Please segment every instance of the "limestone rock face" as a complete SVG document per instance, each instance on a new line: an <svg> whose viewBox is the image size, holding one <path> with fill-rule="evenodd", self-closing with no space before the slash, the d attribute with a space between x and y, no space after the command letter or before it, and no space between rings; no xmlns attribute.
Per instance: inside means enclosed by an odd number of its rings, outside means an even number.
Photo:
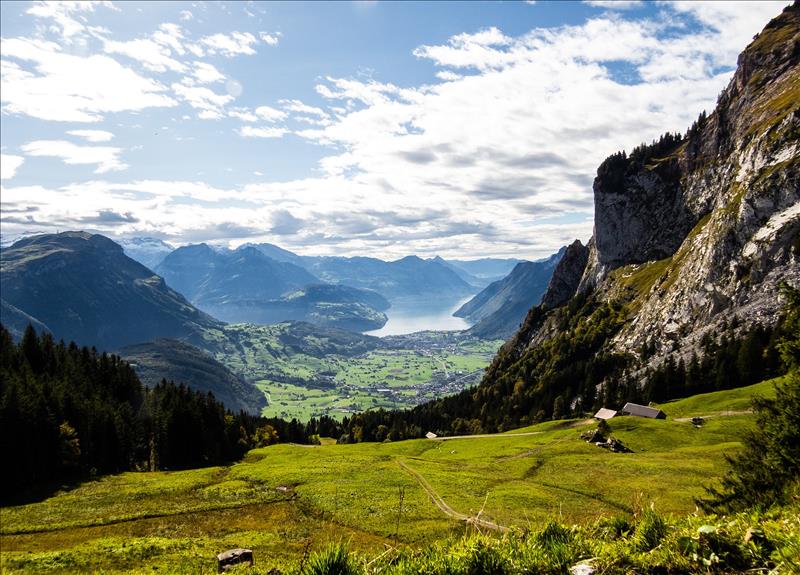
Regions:
<svg viewBox="0 0 800 575"><path fill-rule="evenodd" d="M711 115L701 114L685 135L667 134L658 141L637 147L630 154L616 153L601 164L594 182L595 206L594 235L585 248L576 241L564 256L539 307L532 308L518 332L503 346L503 365L513 366L517 360L563 331L563 307L576 293L586 300L625 306L625 324L603 346L603 354L621 354L630 360L632 370L660 364L671 354L675 361L700 353L700 340L709 332L716 335L724 325L736 324L744 331L756 324L775 325L783 305L779 286L784 282L800 287L800 3L795 2L774 19L740 56L738 68ZM499 361L485 381L501 380L505 373Z"/></svg>
<svg viewBox="0 0 800 575"><path fill-rule="evenodd" d="M649 146L638 147L628 156L617 153L600 165L595 183L595 226L588 261L579 290L584 293L597 292L607 299L621 296L626 285L635 285L640 292L626 297L635 299L635 316L613 341L615 351L634 353L645 343L655 344L656 362L668 352L693 352L703 334L735 318L745 327L754 323L774 324L781 306L778 286L785 281L800 286L798 231L800 223L800 7L796 2L770 23L739 58L739 66L728 87L720 95L716 109L708 118L703 114L684 137L667 136Z"/></svg>

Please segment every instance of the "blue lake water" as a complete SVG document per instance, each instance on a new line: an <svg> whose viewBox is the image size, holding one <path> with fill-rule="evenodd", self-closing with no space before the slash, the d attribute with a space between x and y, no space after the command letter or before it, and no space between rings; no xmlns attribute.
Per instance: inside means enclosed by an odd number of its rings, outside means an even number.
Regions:
<svg viewBox="0 0 800 575"><path fill-rule="evenodd" d="M388 316L388 321L381 329L365 332L368 335L378 336L401 335L420 331L433 330L441 331L462 330L469 328L472 324L462 318L453 317L452 313L474 296L468 296L464 298L454 299L433 300L427 299L399 301L393 302L392 307L384 312Z"/></svg>

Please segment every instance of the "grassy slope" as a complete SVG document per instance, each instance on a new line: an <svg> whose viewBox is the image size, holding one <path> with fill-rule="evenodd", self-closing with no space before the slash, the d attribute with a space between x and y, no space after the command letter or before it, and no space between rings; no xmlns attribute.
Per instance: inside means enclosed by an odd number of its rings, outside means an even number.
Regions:
<svg viewBox="0 0 800 575"><path fill-rule="evenodd" d="M737 448L742 429L752 422L751 414L711 418L698 430L686 421L621 418L611 421L612 433L635 451L631 454L613 454L578 439L587 422L549 422L494 437L312 447L281 445L252 451L246 460L227 468L151 473L128 473L93 481L39 503L2 509L2 572L69 572L102 568L114 573L159 567L161 572L211 572L215 553L234 546L254 547L258 558L283 567L298 561L307 541L316 549L335 539L351 540L351 547L374 554L395 535L400 489L405 489L399 535L401 542L414 546L464 532L464 524L442 514L412 476L400 468L399 461L421 474L446 503L459 513L474 514L483 509L483 516L504 525L536 528L554 516L566 522L587 522L602 516L626 515L639 504L652 502L664 514L694 511L693 497L702 493L702 486L723 473L723 454ZM671 415L707 414L711 406L721 411L755 392L766 394L770 385L766 384L673 402L665 407Z"/></svg>
<svg viewBox="0 0 800 575"><path fill-rule="evenodd" d="M756 395L769 398L774 397L774 384L783 378L776 378L754 385L737 389L696 395L685 399L668 402L659 406L669 417L678 418L713 415L724 415L728 413L747 411L750 407L751 398Z"/></svg>

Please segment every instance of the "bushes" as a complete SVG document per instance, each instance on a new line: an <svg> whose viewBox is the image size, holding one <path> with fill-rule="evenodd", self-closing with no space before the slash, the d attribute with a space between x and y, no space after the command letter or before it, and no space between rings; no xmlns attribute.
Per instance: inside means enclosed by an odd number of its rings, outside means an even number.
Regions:
<svg viewBox="0 0 800 575"><path fill-rule="evenodd" d="M499 537L477 534L446 542L440 542L418 551L399 550L385 553L377 559L358 559L342 545L334 546L312 557L301 575L564 575L574 565L585 562L606 575L622 575L632 573L674 573L693 574L761 572L786 573L795 572L800 563L800 509L796 503L791 507L774 509L766 513L748 512L729 517L691 515L671 522L647 507L632 520L622 517L600 519L592 525L567 527L553 520L538 531L517 531Z"/></svg>
<svg viewBox="0 0 800 575"><path fill-rule="evenodd" d="M645 509L636 525L633 537L634 548L639 551L650 551L660 544L661 540L667 535L667 525L664 519L652 509Z"/></svg>
<svg viewBox="0 0 800 575"><path fill-rule="evenodd" d="M306 566L302 569L302 575L362 575L364 571L357 561L350 553L346 545L340 543L329 547L325 550L311 555Z"/></svg>

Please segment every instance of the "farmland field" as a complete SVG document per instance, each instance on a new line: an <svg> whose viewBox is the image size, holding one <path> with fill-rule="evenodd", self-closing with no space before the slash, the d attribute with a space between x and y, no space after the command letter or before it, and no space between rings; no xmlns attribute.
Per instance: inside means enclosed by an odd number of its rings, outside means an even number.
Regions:
<svg viewBox="0 0 800 575"><path fill-rule="evenodd" d="M694 511L694 498L725 469L724 455L738 448L742 432L753 421L750 414L732 414L749 394L769 394L769 383L671 403L663 407L670 414L712 416L698 429L687 421L622 418L611 420L611 433L634 451L628 454L611 453L579 439L580 433L593 427L591 419L549 422L495 436L345 445L302 446L282 444L251 451L244 460L231 466L184 471L122 474L91 481L36 503L3 508L0 533L2 573L142 572L211 573L215 570L214 554L238 545L253 548L260 565L285 569L296 566L307 548L318 549L333 541L349 541L351 548L377 556L387 543L413 547L464 533L467 526L461 517L477 515L502 527L537 527L555 516L565 522L588 522L602 516L629 516L636 508L652 503L660 513L675 514ZM434 501L422 482L457 515L448 515Z"/></svg>
<svg viewBox="0 0 800 575"><path fill-rule="evenodd" d="M436 332L424 332L416 334L383 338L381 347L354 356L331 355L321 358L300 354L291 355L291 361L270 364L273 372L257 380L256 386L263 391L268 401L268 405L261 413L268 417L296 418L304 420L325 415L338 418L356 412L380 407L389 409L410 407L427 400L457 392L479 382L485 368L491 361L502 341L483 341L456 333Z"/></svg>

